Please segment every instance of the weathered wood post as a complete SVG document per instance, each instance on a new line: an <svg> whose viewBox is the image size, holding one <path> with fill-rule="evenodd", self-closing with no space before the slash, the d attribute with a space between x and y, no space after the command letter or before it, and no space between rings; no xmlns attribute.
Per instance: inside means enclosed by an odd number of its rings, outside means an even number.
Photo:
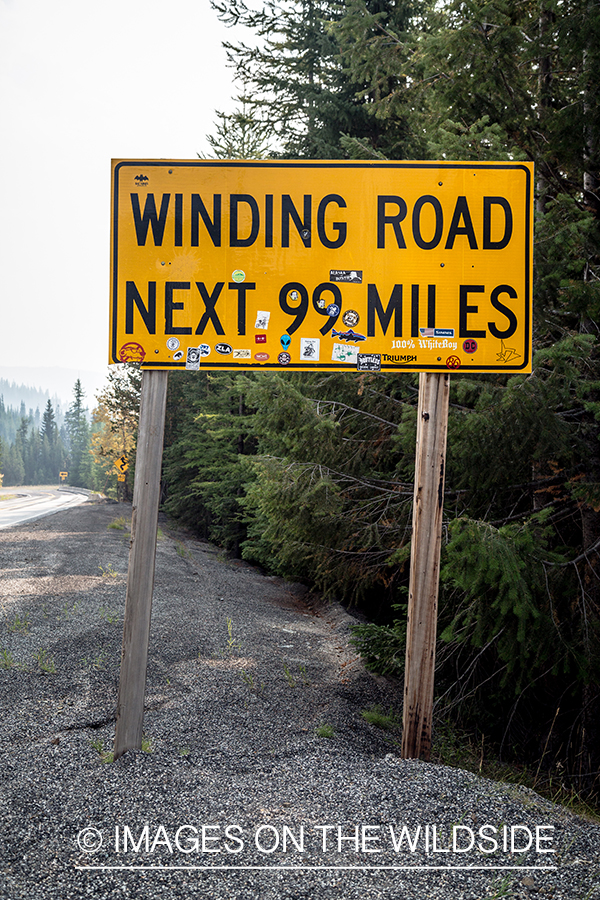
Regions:
<svg viewBox="0 0 600 900"><path fill-rule="evenodd" d="M141 749L142 738L145 686L155 564L157 530L168 371L143 370L142 377L140 408L132 513L131 538L124 622L120 678L114 748L114 760L130 749Z"/></svg>
<svg viewBox="0 0 600 900"><path fill-rule="evenodd" d="M419 373L419 391L410 576L405 673L402 750L402 758L430 758L437 620L437 608L442 526L446 448L448 420L450 374Z"/></svg>

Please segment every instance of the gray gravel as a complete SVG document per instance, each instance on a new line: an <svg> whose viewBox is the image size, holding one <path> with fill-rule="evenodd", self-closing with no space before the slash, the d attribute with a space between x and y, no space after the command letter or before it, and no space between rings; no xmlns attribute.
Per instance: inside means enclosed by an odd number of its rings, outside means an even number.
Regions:
<svg viewBox="0 0 600 900"><path fill-rule="evenodd" d="M146 750L127 754L115 763L102 762L113 743L129 534L108 525L131 512L126 504L88 503L38 522L0 531L0 823L0 898L241 898L429 898L600 898L600 825L576 817L528 790L495 783L460 770L400 758L397 734L389 734L365 722L360 712L377 704L400 715L401 699L395 684L367 674L348 642L351 619L338 605L320 606L302 588L264 575L252 567L223 560L216 548L166 528L158 548L145 714ZM332 726L332 738L316 733L322 725ZM459 850L444 853L454 833Z"/></svg>

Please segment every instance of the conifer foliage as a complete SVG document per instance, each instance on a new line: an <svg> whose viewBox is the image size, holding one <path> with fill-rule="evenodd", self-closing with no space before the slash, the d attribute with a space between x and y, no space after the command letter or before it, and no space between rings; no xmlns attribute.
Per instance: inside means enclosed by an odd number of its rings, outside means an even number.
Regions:
<svg viewBox="0 0 600 900"><path fill-rule="evenodd" d="M18 422L13 441L5 440L2 462L3 485L7 486L25 484L58 483L59 471L64 470L68 453L65 429L56 422L62 420L62 415L57 416L53 403L49 398L41 415L39 408L32 410L27 414L23 402L18 414L11 408L5 408L3 402L0 408L0 413L5 423Z"/></svg>
<svg viewBox="0 0 600 900"><path fill-rule="evenodd" d="M248 408L242 384L237 384L234 373L178 373L170 378L165 439L164 472L167 492L165 509L178 517L203 537L216 542L239 558L246 535L246 523L241 503L249 474L244 466L245 457L254 451L251 421L253 410Z"/></svg>
<svg viewBox="0 0 600 900"><path fill-rule="evenodd" d="M339 44L334 28L343 16L342 6L329 0L269 0L258 8L245 0L213 0L213 7L225 24L245 27L249 33L248 40L225 44L229 59L236 72L241 88L240 103L245 116L254 120L264 135L270 133L274 153L286 157L337 158L345 156L342 144L342 136L349 133L377 147L383 130L368 108L373 95L360 75L356 78L342 67ZM368 6L385 17L392 16L403 23L406 17L404 5L382 0L367 0Z"/></svg>
<svg viewBox="0 0 600 900"><path fill-rule="evenodd" d="M87 410L84 406L84 392L80 380L76 379L73 391L73 399L65 418L65 422L70 451L69 468L69 484L80 487L89 487L91 482L92 462L90 451L90 429L87 416Z"/></svg>
<svg viewBox="0 0 600 900"><path fill-rule="evenodd" d="M5 405L3 398L0 394L0 433L5 433L0 469L4 486L46 484L59 484L60 473L67 473L67 484L92 489L96 486L96 472L91 455L91 432L87 407L83 404L86 396L78 378L73 386L73 399L65 414L51 399L47 400L42 414L38 408L27 411L23 400L18 411ZM42 392L22 386L23 396L36 396ZM16 385L11 385L11 393L18 395L21 389Z"/></svg>
<svg viewBox="0 0 600 900"><path fill-rule="evenodd" d="M436 708L520 760L558 773L577 787L598 792L600 764L600 358L598 343L600 296L600 107L594 94L600 81L600 10L595 2L544 0L534 4L507 0L449 0L444 3L376 0L271 0L257 11L243 0L220 0L215 5L224 22L244 24L253 34L248 43L227 46L241 84L245 114L259 121L261 137L284 156L533 160L536 165L536 204L534 370L531 375L452 376L446 488ZM165 475L169 510L236 553L350 603L358 603L374 622L356 629L356 642L373 669L403 674L417 387L411 375L210 375L172 379Z"/></svg>

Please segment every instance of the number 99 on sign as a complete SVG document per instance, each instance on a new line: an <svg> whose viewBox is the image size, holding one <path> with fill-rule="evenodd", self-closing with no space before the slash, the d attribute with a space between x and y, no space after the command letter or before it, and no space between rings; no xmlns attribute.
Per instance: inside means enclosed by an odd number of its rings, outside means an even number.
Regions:
<svg viewBox="0 0 600 900"><path fill-rule="evenodd" d="M309 309L309 296L307 288L299 282L288 282L281 289L279 295L279 304L282 311L287 315L295 317L286 331L291 335L302 325ZM341 292L338 285L326 282L317 285L312 294L312 304L316 313L329 319L320 330L321 335L327 334L335 324L341 312L342 302ZM334 305L338 311L335 315L330 315L328 311Z"/></svg>

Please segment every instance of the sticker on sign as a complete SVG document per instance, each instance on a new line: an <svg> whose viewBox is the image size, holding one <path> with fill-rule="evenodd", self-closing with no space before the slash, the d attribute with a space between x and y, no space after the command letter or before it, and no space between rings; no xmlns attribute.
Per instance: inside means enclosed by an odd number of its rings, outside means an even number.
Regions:
<svg viewBox="0 0 600 900"><path fill-rule="evenodd" d="M381 371L381 355L377 354L369 354L359 353L357 356L357 362L356 369L359 371Z"/></svg>

